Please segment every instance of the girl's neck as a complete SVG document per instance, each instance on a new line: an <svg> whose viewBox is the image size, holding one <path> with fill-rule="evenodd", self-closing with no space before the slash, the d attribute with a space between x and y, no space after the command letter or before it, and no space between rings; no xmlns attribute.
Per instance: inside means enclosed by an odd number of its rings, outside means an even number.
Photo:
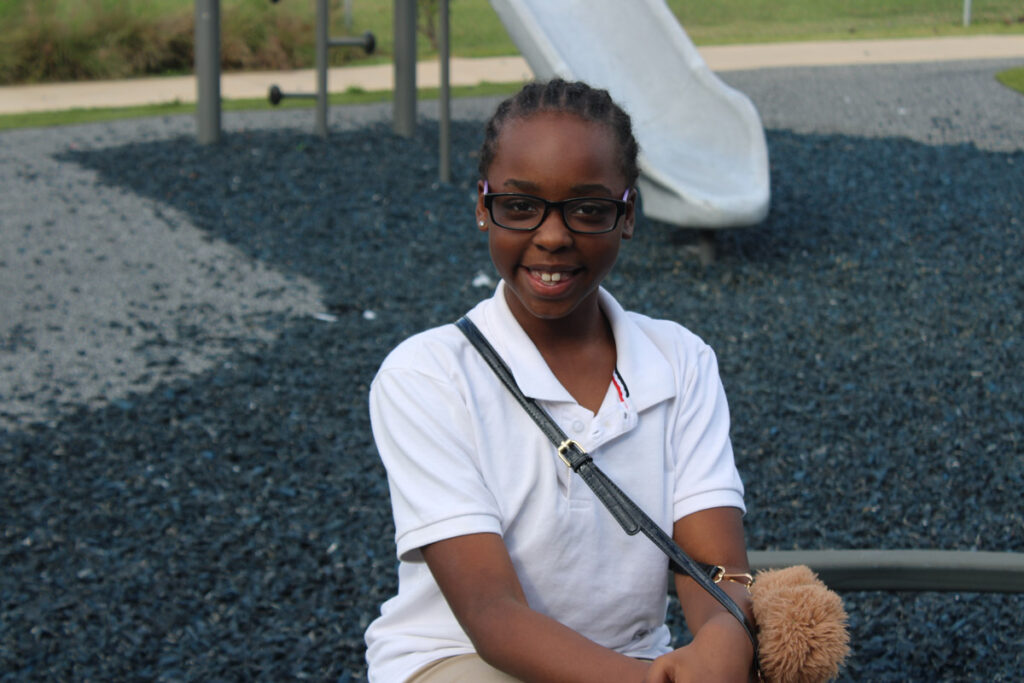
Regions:
<svg viewBox="0 0 1024 683"><path fill-rule="evenodd" d="M539 318L525 309L510 290L506 288L505 293L507 302L514 316L524 331L542 354L549 352L555 353L596 344L600 345L609 344L614 348L614 340L609 323L599 304L599 297L597 291L583 301L569 315L554 319Z"/></svg>
<svg viewBox="0 0 1024 683"><path fill-rule="evenodd" d="M596 415L599 410L609 386L616 362L616 346L610 322L597 304L596 296L592 309L580 311L579 307L568 316L556 319L545 319L529 316L519 322L536 347L551 371L561 384L578 403Z"/></svg>

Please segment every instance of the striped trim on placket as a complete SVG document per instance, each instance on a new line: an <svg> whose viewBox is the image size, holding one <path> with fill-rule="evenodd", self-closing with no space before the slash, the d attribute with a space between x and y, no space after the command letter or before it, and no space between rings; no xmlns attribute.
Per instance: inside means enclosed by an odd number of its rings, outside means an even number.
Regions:
<svg viewBox="0 0 1024 683"><path fill-rule="evenodd" d="M620 402L625 403L625 399L630 395L628 388L617 367L615 367L613 373L613 377L612 379L617 391Z"/></svg>

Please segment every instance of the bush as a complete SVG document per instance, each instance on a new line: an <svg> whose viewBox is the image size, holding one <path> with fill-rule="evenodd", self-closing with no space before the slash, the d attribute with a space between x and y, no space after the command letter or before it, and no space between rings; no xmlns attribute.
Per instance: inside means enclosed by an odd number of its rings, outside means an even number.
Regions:
<svg viewBox="0 0 1024 683"><path fill-rule="evenodd" d="M194 13L191 7L152 16L142 16L123 4L105 5L99 0L81 4L72 16L59 11L54 0L26 4L20 22L14 20L9 35L0 45L0 80L1 84L123 78L137 76L192 72L194 63ZM288 69L309 66L313 63L314 22L303 16L276 11L268 3L249 4L222 13L221 52L223 69ZM345 54L333 54L335 60L344 60Z"/></svg>

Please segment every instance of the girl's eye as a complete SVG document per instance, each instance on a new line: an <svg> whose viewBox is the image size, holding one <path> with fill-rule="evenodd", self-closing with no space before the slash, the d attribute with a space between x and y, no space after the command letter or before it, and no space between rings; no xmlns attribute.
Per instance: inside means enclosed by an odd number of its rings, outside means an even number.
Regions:
<svg viewBox="0 0 1024 683"><path fill-rule="evenodd" d="M571 204L570 209L571 215L575 218L588 221L600 222L604 222L611 216L615 215L616 207L614 203L597 200L587 200L587 201Z"/></svg>
<svg viewBox="0 0 1024 683"><path fill-rule="evenodd" d="M512 214L519 215L523 215L535 213L540 210L538 202L525 198L512 197L514 198L507 198L501 202L501 207L502 211Z"/></svg>

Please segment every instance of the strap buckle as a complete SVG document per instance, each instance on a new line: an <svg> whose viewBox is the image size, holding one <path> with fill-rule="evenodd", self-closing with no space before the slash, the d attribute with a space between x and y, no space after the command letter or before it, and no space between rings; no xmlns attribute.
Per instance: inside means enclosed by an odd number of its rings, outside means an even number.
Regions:
<svg viewBox="0 0 1024 683"><path fill-rule="evenodd" d="M571 439L565 439L557 448L557 453L559 457L566 466L572 468L572 464L569 459L567 453L572 447L579 453L586 455L586 452L579 443Z"/></svg>
<svg viewBox="0 0 1024 683"><path fill-rule="evenodd" d="M712 581L717 584L724 580L741 584L749 590L754 581L754 577L749 573L728 573L723 566L717 565L713 567L715 571L711 577Z"/></svg>

